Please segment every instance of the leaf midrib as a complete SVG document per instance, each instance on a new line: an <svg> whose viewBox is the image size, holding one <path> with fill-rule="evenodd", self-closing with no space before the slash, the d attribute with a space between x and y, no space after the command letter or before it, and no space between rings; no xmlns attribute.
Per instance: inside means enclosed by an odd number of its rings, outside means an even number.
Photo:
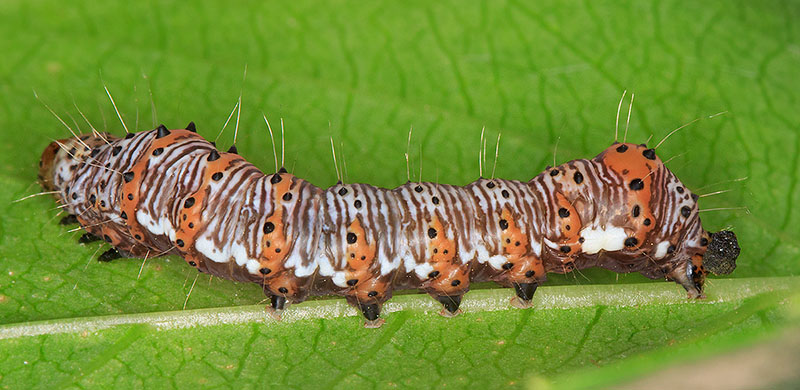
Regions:
<svg viewBox="0 0 800 390"><path fill-rule="evenodd" d="M800 286L800 276L728 279L714 279L707 292L708 298L701 301L688 301L684 292L677 286L671 283L644 283L613 285L546 286L537 290L533 310L567 309L598 306L634 307L658 305L693 304L711 304L741 300L759 294L781 290L789 290ZM160 330L164 330L260 322L278 324L264 312L264 307L260 305L231 306L179 311L164 311L104 316L76 317L0 325L0 340L51 334L92 332L124 325L148 325ZM323 299L304 303L291 307L284 312L282 322L293 322L312 319L331 319L345 317L356 317L360 314L342 299ZM512 294L510 289L486 289L471 292L461 306L465 313L474 313L509 310L517 310L507 304ZM384 315L399 311L414 312L420 314L432 314L440 311L440 306L423 294L397 296L383 306Z"/></svg>

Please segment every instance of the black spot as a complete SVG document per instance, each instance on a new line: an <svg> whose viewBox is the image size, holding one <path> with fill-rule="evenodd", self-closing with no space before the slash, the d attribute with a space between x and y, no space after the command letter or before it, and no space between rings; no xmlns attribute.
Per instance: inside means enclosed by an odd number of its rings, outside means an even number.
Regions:
<svg viewBox="0 0 800 390"><path fill-rule="evenodd" d="M569 246L565 245L560 247L560 251L564 253L568 253L572 250L571 249Z"/></svg>
<svg viewBox="0 0 800 390"><path fill-rule="evenodd" d="M134 133L127 133L125 137L123 138L128 139L129 139L134 137Z"/></svg>
<svg viewBox="0 0 800 390"><path fill-rule="evenodd" d="M152 153L153 156L157 156L163 153L164 149L162 148L156 148Z"/></svg>
<svg viewBox="0 0 800 390"><path fill-rule="evenodd" d="M640 207L639 205L635 205L632 211L632 216L635 218L639 216L640 214Z"/></svg>
<svg viewBox="0 0 800 390"><path fill-rule="evenodd" d="M185 129L195 133L197 132L195 124L192 120L185 128Z"/></svg>
<svg viewBox="0 0 800 390"><path fill-rule="evenodd" d="M502 219L499 221L499 225L502 230L506 230L509 226L507 220L503 219Z"/></svg>
<svg viewBox="0 0 800 390"><path fill-rule="evenodd" d="M288 192L282 196L282 199L285 201L290 201L292 198L292 194Z"/></svg>
<svg viewBox="0 0 800 390"><path fill-rule="evenodd" d="M680 211L682 216L686 218L687 218L690 216L691 212L691 208L687 206L683 206Z"/></svg>
<svg viewBox="0 0 800 390"><path fill-rule="evenodd" d="M134 178L134 172L127 172L123 174L123 178L126 183L127 183L131 182Z"/></svg>
<svg viewBox="0 0 800 390"><path fill-rule="evenodd" d="M127 196L128 200L132 200L134 199L134 195L131 193L130 192Z"/></svg>
<svg viewBox="0 0 800 390"><path fill-rule="evenodd" d="M435 196L432 199L433 204L439 204L439 198Z"/></svg>
<svg viewBox="0 0 800 390"><path fill-rule="evenodd" d="M274 224L271 222L266 222L263 227L263 230L264 234L268 234L273 232L275 228Z"/></svg>
<svg viewBox="0 0 800 390"><path fill-rule="evenodd" d="M682 186L678 186L676 189L676 190L679 194L683 194L684 192L684 188Z"/></svg>
<svg viewBox="0 0 800 390"><path fill-rule="evenodd" d="M198 265L193 261L189 261L188 263L189 265L194 267L194 266Z"/></svg>
<svg viewBox="0 0 800 390"><path fill-rule="evenodd" d="M421 193L423 190L422 186L418 185L414 188L414 192Z"/></svg>
<svg viewBox="0 0 800 390"><path fill-rule="evenodd" d="M238 154L238 150L235 145L230 145L232 146L228 149L227 153Z"/></svg>
<svg viewBox="0 0 800 390"><path fill-rule="evenodd" d="M627 247L635 247L638 243L638 239L634 237L629 237L624 241L624 245Z"/></svg>
<svg viewBox="0 0 800 390"><path fill-rule="evenodd" d="M437 235L437 233L436 229L432 228L429 228L427 232L428 235L430 239L434 239Z"/></svg>
<svg viewBox="0 0 800 390"><path fill-rule="evenodd" d="M101 200L100 205L102 208L106 207L106 203L105 200Z"/></svg>
<svg viewBox="0 0 800 390"><path fill-rule="evenodd" d="M351 287L356 285L358 283L358 279L349 279L351 280L347 280L346 284Z"/></svg>
<svg viewBox="0 0 800 390"><path fill-rule="evenodd" d="M520 246L521 243L518 241L516 241L515 244L515 246Z"/></svg>
<svg viewBox="0 0 800 390"><path fill-rule="evenodd" d="M362 260L366 260L366 256L361 256L360 260L361 259Z"/></svg>
<svg viewBox="0 0 800 390"><path fill-rule="evenodd" d="M100 149L98 148L94 148L96 149L93 149L90 155L91 157L95 157L98 153L99 155ZM40 160L40 165L41 167L42 163Z"/></svg>
<svg viewBox="0 0 800 390"><path fill-rule="evenodd" d="M194 223L192 222L191 221L188 225L189 228L192 229L194 228Z"/></svg>
<svg viewBox="0 0 800 390"><path fill-rule="evenodd" d="M434 248L433 251L434 254L437 254L438 252L438 248Z"/></svg>
<svg viewBox="0 0 800 390"><path fill-rule="evenodd" d="M183 248L185 244L183 240L181 239L180 239L176 240L176 242L177 246Z"/></svg>
<svg viewBox="0 0 800 390"><path fill-rule="evenodd" d="M116 146L112 148L112 156L116 156L121 152L122 148L121 146Z"/></svg>
<svg viewBox="0 0 800 390"><path fill-rule="evenodd" d="M670 245L667 249L667 253L670 254L674 253L676 249L676 248L674 245Z"/></svg>
<svg viewBox="0 0 800 390"><path fill-rule="evenodd" d="M624 144L621 145L616 148L616 150L617 152L622 153L626 152L628 150L628 146Z"/></svg>
<svg viewBox="0 0 800 390"><path fill-rule="evenodd" d="M630 189L636 191L640 190L644 188L644 182L640 179L636 179L632 180L629 185Z"/></svg>
<svg viewBox="0 0 800 390"><path fill-rule="evenodd" d="M339 195L342 196L346 195L348 191L347 190L346 188L342 187L338 192Z"/></svg>
<svg viewBox="0 0 800 390"><path fill-rule="evenodd" d="M281 287L277 290L281 293L284 294L288 293L288 289L285 287Z"/></svg>
<svg viewBox="0 0 800 390"><path fill-rule="evenodd" d="M195 203L195 198L193 197L187 198L184 204L184 208L188 208L192 207Z"/></svg>
<svg viewBox="0 0 800 390"><path fill-rule="evenodd" d="M506 190L502 190L501 195L505 198L509 198L510 196L509 192Z"/></svg>
<svg viewBox="0 0 800 390"><path fill-rule="evenodd" d="M275 248L275 253L280 253L281 251L281 249L279 248Z"/></svg>
<svg viewBox="0 0 800 390"><path fill-rule="evenodd" d="M448 250L446 248L444 251L443 249L443 254L448 254Z"/></svg>
<svg viewBox="0 0 800 390"><path fill-rule="evenodd" d="M111 237L107 235L104 235L103 237L106 242L111 243L112 241Z"/></svg>
<svg viewBox="0 0 800 390"><path fill-rule="evenodd" d="M73 156L74 157L77 151L77 149L73 147L72 149L71 147L69 154Z"/></svg>
<svg viewBox="0 0 800 390"><path fill-rule="evenodd" d="M487 187L491 189L495 187L495 183L491 181L487 183Z"/></svg>
<svg viewBox="0 0 800 390"><path fill-rule="evenodd" d="M584 237L580 237L578 241L580 242L578 243L583 243L585 242L585 238Z"/></svg>
<svg viewBox="0 0 800 390"><path fill-rule="evenodd" d="M566 218L570 216L570 211L565 208L560 208L558 211L559 216L562 218Z"/></svg>
<svg viewBox="0 0 800 390"><path fill-rule="evenodd" d="M355 233L349 232L348 232L346 236L347 243L350 244L355 244L357 241L357 236Z"/></svg>
<svg viewBox="0 0 800 390"><path fill-rule="evenodd" d="M157 128L157 134L156 138L162 138L169 135L170 133L168 129L162 124Z"/></svg>
<svg viewBox="0 0 800 390"><path fill-rule="evenodd" d="M208 160L209 162L218 160L220 157L219 153L215 150L212 150L207 158L207 162Z"/></svg>
<svg viewBox="0 0 800 390"><path fill-rule="evenodd" d="M643 222L643 223L645 226L649 226L651 224L651 220L648 218L646 218Z"/></svg>
<svg viewBox="0 0 800 390"><path fill-rule="evenodd" d="M428 275L429 278L435 278L441 273L437 270L431 271Z"/></svg>
<svg viewBox="0 0 800 390"><path fill-rule="evenodd" d="M461 281L457 279L451 282L451 286L455 287L461 284Z"/></svg>
<svg viewBox="0 0 800 390"><path fill-rule="evenodd" d="M699 198L699 195L695 194L692 194L691 196L693 201L697 202Z"/></svg>
<svg viewBox="0 0 800 390"><path fill-rule="evenodd" d="M271 273L271 269L267 268L268 267L264 267L259 269L259 272L264 275L269 275L267 274Z"/></svg>
<svg viewBox="0 0 800 390"><path fill-rule="evenodd" d="M222 176L223 178L223 173L221 172L217 172L212 175L212 180L217 181L221 180Z"/></svg>
<svg viewBox="0 0 800 390"><path fill-rule="evenodd" d="M704 238L701 238L700 242L701 246L707 246L709 242L707 238L703 237Z"/></svg>
<svg viewBox="0 0 800 390"><path fill-rule="evenodd" d="M359 200L355 200L354 205L355 208L360 208L362 206L362 202Z"/></svg>
<svg viewBox="0 0 800 390"><path fill-rule="evenodd" d="M367 295L370 297L374 297L378 295L378 292L376 291L370 291Z"/></svg>
<svg viewBox="0 0 800 390"><path fill-rule="evenodd" d="M565 228L567 231L571 230L571 226L570 225L566 225Z"/></svg>
<svg viewBox="0 0 800 390"><path fill-rule="evenodd" d="M93 205L94 205L96 201L96 197L93 193L89 198L89 202Z"/></svg>
<svg viewBox="0 0 800 390"><path fill-rule="evenodd" d="M513 263L508 262L504 264L503 264L502 268L505 270L511 270L509 269L513 268Z"/></svg>
<svg viewBox="0 0 800 390"><path fill-rule="evenodd" d="M280 182L281 182L282 178L279 174L273 174L270 180L271 184L276 184Z"/></svg>
<svg viewBox="0 0 800 390"><path fill-rule="evenodd" d="M558 175L559 174L559 170L555 169L550 171L550 176L552 176L553 177Z"/></svg>
<svg viewBox="0 0 800 390"><path fill-rule="evenodd" d="M576 172L573 177L574 180L576 184L580 184L582 183L584 179L582 173L580 172Z"/></svg>
<svg viewBox="0 0 800 390"><path fill-rule="evenodd" d="M127 220L128 218L127 213L123 211L120 215L120 218Z"/></svg>
<svg viewBox="0 0 800 390"><path fill-rule="evenodd" d="M656 156L654 149L647 149L642 152L642 153L644 157L650 160L655 160Z"/></svg>
<svg viewBox="0 0 800 390"><path fill-rule="evenodd" d="M529 278L533 277L535 275L535 271L531 270L530 270L525 273L525 275L528 279Z"/></svg>
<svg viewBox="0 0 800 390"><path fill-rule="evenodd" d="M71 198L74 200L76 200L78 197L77 193L72 193Z"/></svg>
<svg viewBox="0 0 800 390"><path fill-rule="evenodd" d="M141 235L137 234L135 234L134 237L136 240L140 240L142 239Z"/></svg>

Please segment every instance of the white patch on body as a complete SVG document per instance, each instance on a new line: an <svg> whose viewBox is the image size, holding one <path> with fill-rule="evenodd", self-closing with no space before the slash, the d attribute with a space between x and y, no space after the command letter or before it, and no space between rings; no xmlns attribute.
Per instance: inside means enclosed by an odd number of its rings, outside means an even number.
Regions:
<svg viewBox="0 0 800 390"><path fill-rule="evenodd" d="M224 251L217 248L216 247L212 240L205 237L199 237L195 242L195 249L197 250L211 260L215 262L222 263L227 262L230 258L229 254Z"/></svg>
<svg viewBox="0 0 800 390"><path fill-rule="evenodd" d="M423 280L428 278L428 275L435 269L428 263L423 263L418 265L413 269L419 278Z"/></svg>
<svg viewBox="0 0 800 390"><path fill-rule="evenodd" d="M602 250L609 251L617 251L624 248L624 242L628 236L626 232L623 228L608 225L605 229L593 227L587 227L581 230L581 237L585 239L582 245L582 250L588 254L595 254Z"/></svg>
<svg viewBox="0 0 800 390"><path fill-rule="evenodd" d="M654 258L659 259L661 259L666 255L668 247L669 247L670 243L669 241L664 241L659 243L656 247L656 251L654 255Z"/></svg>

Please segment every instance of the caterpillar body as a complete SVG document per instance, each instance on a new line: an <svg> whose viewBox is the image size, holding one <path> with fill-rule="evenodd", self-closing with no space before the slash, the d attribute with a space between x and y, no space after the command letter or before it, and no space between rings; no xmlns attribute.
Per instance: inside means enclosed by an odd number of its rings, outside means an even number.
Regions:
<svg viewBox="0 0 800 390"><path fill-rule="evenodd" d="M268 310L278 316L288 303L300 303L310 295L342 295L365 315L365 326L381 326L380 307L398 289L422 289L442 304L442 315L457 315L462 298L474 282L493 281L516 290L511 303L520 308L531 307L534 292L550 272L563 273L590 267L602 267L618 272L638 272L650 278L666 278L684 286L690 298L702 298L706 273L731 273L740 250L733 232L708 233L700 224L696 195L691 193L648 146L616 142L591 160L579 159L548 169L527 182L481 178L465 187L412 181L391 190L364 184L337 184L324 190L282 169L266 175L232 150L223 153L197 133L193 122L185 129L168 130L165 126L117 137L101 133L54 141L44 150L40 163L39 180L45 189L57 192L57 199L87 232L82 241L102 238L115 247L100 256L100 260L175 254L200 271L232 280L259 283L271 301Z"/></svg>

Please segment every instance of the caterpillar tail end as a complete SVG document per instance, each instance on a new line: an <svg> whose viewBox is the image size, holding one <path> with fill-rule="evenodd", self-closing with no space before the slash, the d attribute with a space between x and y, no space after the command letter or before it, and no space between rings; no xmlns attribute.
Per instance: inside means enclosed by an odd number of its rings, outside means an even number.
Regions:
<svg viewBox="0 0 800 390"><path fill-rule="evenodd" d="M86 244L94 242L101 240L102 239L98 236L94 235L90 233L84 233L78 240L78 242L82 244Z"/></svg>
<svg viewBox="0 0 800 390"><path fill-rule="evenodd" d="M111 248L103 253L99 256L98 256L97 260L101 262L108 262L124 257L122 253L116 248Z"/></svg>
<svg viewBox="0 0 800 390"><path fill-rule="evenodd" d="M60 225L68 225L77 224L79 223L76 215L71 214L66 216L60 220Z"/></svg>

